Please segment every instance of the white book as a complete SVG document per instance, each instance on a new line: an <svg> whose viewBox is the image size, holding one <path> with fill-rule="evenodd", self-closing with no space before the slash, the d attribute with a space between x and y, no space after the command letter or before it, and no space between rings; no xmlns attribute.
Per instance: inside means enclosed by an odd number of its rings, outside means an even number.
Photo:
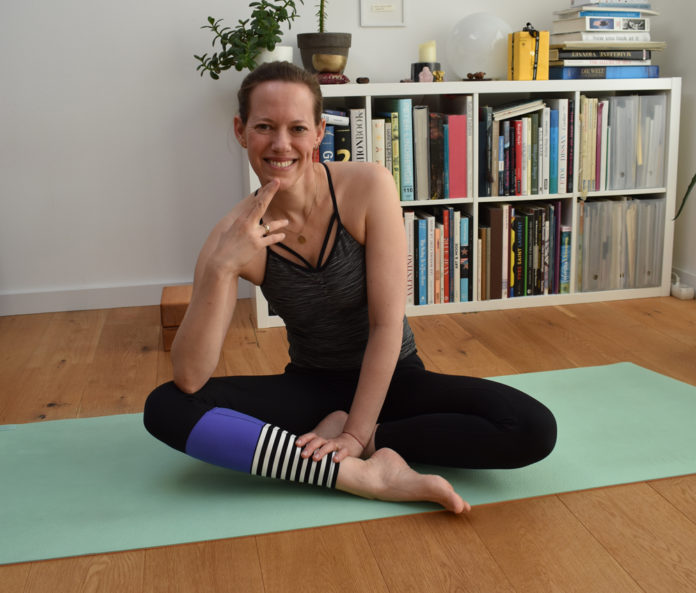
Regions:
<svg viewBox="0 0 696 593"><path fill-rule="evenodd" d="M607 153L608 131L609 109L609 101L605 99L599 102L598 109L598 126L600 126L600 140L601 144L600 149L600 172L599 185L598 189L602 191L606 190L607 185Z"/></svg>
<svg viewBox="0 0 696 593"><path fill-rule="evenodd" d="M554 33L550 35L550 45L562 44L571 41L599 41L610 42L619 41L642 42L650 41L651 37L650 32L644 31L633 32L619 31L596 32L580 31L581 32L561 33Z"/></svg>
<svg viewBox="0 0 696 593"><path fill-rule="evenodd" d="M414 231L415 213L407 210L403 212L404 220L404 224L407 242L407 292L406 305L414 305L414 260L415 254Z"/></svg>
<svg viewBox="0 0 696 593"><path fill-rule="evenodd" d="M385 161L386 156L385 153L385 119L377 118L372 120L371 124L372 140L372 162L386 166Z"/></svg>
<svg viewBox="0 0 696 593"><path fill-rule="evenodd" d="M366 110L363 108L350 109L351 149L351 160L356 161L364 162L368 161L367 127L366 118Z"/></svg>

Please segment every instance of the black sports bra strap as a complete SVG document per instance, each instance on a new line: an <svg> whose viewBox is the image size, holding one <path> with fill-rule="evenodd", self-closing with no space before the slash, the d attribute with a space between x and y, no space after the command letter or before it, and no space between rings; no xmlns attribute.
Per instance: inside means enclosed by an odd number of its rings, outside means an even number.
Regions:
<svg viewBox="0 0 696 593"><path fill-rule="evenodd" d="M328 184L332 201L335 214L338 221L339 225L342 224L338 208L331 176L328 167L325 162L321 162L326 172Z"/></svg>
<svg viewBox="0 0 696 593"><path fill-rule="evenodd" d="M285 250L293 255L303 262L308 268L313 269L313 267L303 256L293 249L281 242L279 242L275 245Z"/></svg>

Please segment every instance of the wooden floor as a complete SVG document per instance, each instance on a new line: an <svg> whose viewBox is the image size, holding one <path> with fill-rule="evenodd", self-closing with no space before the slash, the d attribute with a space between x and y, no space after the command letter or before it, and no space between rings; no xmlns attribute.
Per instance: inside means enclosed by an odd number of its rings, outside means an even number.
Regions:
<svg viewBox="0 0 696 593"><path fill-rule="evenodd" d="M322 592L438 592L528 593L552 592L696 592L696 475L476 507L467 517L441 512L203 543L0 566L1 593L119 592ZM413 318L412 323L425 363L433 370L482 376L492 376L630 361L696 386L696 302L660 298L618 302ZM157 306L8 317L0 317L0 424L139 412L148 391L171 376L170 358L162 349ZM286 362L286 343L282 329L253 330L248 302L241 301L218 368L219 373L262 373L280 371Z"/></svg>

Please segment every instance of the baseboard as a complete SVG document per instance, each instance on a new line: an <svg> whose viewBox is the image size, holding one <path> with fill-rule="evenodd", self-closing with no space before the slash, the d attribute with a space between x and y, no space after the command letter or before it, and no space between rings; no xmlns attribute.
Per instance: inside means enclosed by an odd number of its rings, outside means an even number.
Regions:
<svg viewBox="0 0 696 593"><path fill-rule="evenodd" d="M43 291L9 294L0 294L0 316L96 309L104 309L135 306L159 305L163 284L159 284L78 289L54 291Z"/></svg>
<svg viewBox="0 0 696 593"><path fill-rule="evenodd" d="M70 311L156 305L160 304L161 294L163 286L190 283L190 281L183 280L179 282L173 281L154 284L88 288L51 291L40 291L6 294L0 294L0 316L58 312L63 311ZM242 280L239 284L238 298L250 298L250 284Z"/></svg>
<svg viewBox="0 0 696 593"><path fill-rule="evenodd" d="M680 284L687 285L696 288L696 274L674 267L673 272L677 274L680 280Z"/></svg>

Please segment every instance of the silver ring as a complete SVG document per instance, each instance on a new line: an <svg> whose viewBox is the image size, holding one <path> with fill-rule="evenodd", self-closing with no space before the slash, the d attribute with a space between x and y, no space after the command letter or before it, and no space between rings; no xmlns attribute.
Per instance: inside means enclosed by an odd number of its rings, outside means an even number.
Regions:
<svg viewBox="0 0 696 593"><path fill-rule="evenodd" d="M265 223L262 225L265 231L264 237L265 236L269 234L271 229L270 228L269 224Z"/></svg>

